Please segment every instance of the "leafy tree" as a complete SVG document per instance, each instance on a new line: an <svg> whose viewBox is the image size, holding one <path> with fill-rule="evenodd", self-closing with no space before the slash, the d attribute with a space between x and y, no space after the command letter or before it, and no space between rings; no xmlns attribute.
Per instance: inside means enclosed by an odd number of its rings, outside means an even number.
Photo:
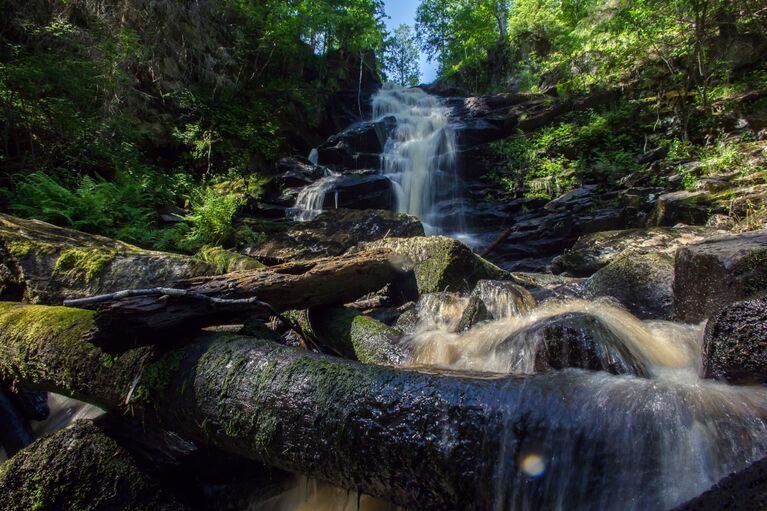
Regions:
<svg viewBox="0 0 767 511"><path fill-rule="evenodd" d="M402 86L413 86L418 84L420 76L419 61L420 56L411 27L405 24L401 24L396 28L394 32L386 41L385 63L388 76L393 81Z"/></svg>

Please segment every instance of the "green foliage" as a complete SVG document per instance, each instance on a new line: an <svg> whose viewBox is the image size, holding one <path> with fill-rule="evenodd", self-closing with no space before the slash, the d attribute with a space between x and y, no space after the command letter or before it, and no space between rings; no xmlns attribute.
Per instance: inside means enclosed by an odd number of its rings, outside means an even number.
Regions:
<svg viewBox="0 0 767 511"><path fill-rule="evenodd" d="M413 86L418 84L420 76L419 65L419 53L415 43L415 39L409 26L405 24L401 24L396 28L394 32L386 41L386 48L384 60L387 74L390 80L402 86Z"/></svg>
<svg viewBox="0 0 767 511"><path fill-rule="evenodd" d="M223 194L209 187L196 191L191 197L190 201L191 213L183 218L192 226L185 238L192 244L208 245L221 245L231 241L234 231L234 218L243 201L237 195Z"/></svg>
<svg viewBox="0 0 767 511"><path fill-rule="evenodd" d="M10 198L10 209L16 214L57 224L88 232L114 234L122 225L141 225L151 221L153 211L150 206L151 198L141 184L125 176L111 182L86 176L75 179L71 188L65 186L58 180L46 174L38 172L25 177L18 185L16 191Z"/></svg>

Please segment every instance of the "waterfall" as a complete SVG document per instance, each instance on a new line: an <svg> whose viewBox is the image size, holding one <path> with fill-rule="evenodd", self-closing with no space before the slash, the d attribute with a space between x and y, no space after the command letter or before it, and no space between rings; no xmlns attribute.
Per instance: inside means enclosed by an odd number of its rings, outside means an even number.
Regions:
<svg viewBox="0 0 767 511"><path fill-rule="evenodd" d="M417 88L404 88L387 84L373 97L373 111L376 118L392 117L396 119L396 126L387 141L382 156L382 173L395 184L398 211L416 216L421 220L428 234L445 234L452 235L462 233L464 228L462 215L453 209L460 194L460 180L457 172L456 157L456 135L450 124L449 109L443 105L440 99ZM445 221L445 214L452 214L457 220Z"/></svg>

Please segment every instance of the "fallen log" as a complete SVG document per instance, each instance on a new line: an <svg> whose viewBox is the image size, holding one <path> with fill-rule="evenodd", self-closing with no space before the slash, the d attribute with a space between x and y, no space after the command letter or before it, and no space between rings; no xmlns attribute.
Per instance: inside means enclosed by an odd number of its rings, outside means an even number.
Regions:
<svg viewBox="0 0 767 511"><path fill-rule="evenodd" d="M98 331L106 333L110 345L118 349L155 343L167 338L166 332L188 332L241 317L245 313L259 313L273 315L283 311L350 302L369 293L377 291L389 283L401 278L403 274L392 253L387 250L372 250L349 256L288 263L265 269L239 271L217 276L196 278L180 281L172 288L160 288L126 291L98 297L66 301L66 305L97 309L95 321Z"/></svg>
<svg viewBox="0 0 767 511"><path fill-rule="evenodd" d="M607 380L599 373L563 371L530 376L484 378L400 370L327 357L257 339L208 333L181 347L160 354L142 347L111 358L86 339L93 326L93 311L0 302L0 377L68 395L117 413L132 413L145 422L194 440L289 471L298 472L413 509L425 510L554 509L567 502L570 509L619 509L628 501L637 509L667 509L703 490L699 483L680 492L666 491L676 480L657 468L666 461L662 439L678 438L685 431L676 414L663 414L673 408L684 385L660 392L656 382L639 378L631 380L632 395L624 392L627 380ZM746 465L758 450L750 431L756 418L744 420L725 413L716 428L738 439L730 458L709 475L714 479ZM705 421L707 407L693 407L685 424ZM730 396L724 394L712 406L724 406ZM747 409L761 410L758 400L751 400Z"/></svg>

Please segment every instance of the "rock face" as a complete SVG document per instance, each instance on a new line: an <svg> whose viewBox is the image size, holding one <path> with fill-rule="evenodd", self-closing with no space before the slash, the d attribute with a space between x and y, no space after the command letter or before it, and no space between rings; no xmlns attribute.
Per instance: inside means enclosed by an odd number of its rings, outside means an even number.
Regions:
<svg viewBox="0 0 767 511"><path fill-rule="evenodd" d="M673 299L674 261L671 256L663 253L634 254L629 253L607 265L592 276L586 283L586 294L593 298L607 296L615 298L632 313L641 319L670 319L673 311Z"/></svg>
<svg viewBox="0 0 767 511"><path fill-rule="evenodd" d="M767 383L767 296L762 298L734 303L726 307L707 324L704 345L706 377L720 379L735 383Z"/></svg>
<svg viewBox="0 0 767 511"><path fill-rule="evenodd" d="M182 279L217 273L214 267L198 259L167 253L144 250L134 246L107 238L58 227L40 221L23 219L0 214L0 295L3 299L20 300L42 304L57 304L68 298L77 298L127 289L163 286L169 286Z"/></svg>
<svg viewBox="0 0 767 511"><path fill-rule="evenodd" d="M401 238L424 235L423 227L417 218L411 216L382 210L357 210L333 209L325 212L310 222L298 223L283 233L273 235L264 243L248 248L246 252L251 256L275 261L308 259L324 256L338 256L360 243L378 240L387 236Z"/></svg>
<svg viewBox="0 0 767 511"><path fill-rule="evenodd" d="M748 298L767 289L767 229L736 235L719 236L680 248L676 257L674 284L674 315L677 320L690 323L697 322L710 317L727 304Z"/></svg>
<svg viewBox="0 0 767 511"><path fill-rule="evenodd" d="M678 247L701 241L705 238L724 233L710 228L681 226L674 228L663 227L649 228L640 228L592 233L580 237L573 247L554 259L551 270L555 273L565 273L577 277L588 277L629 251L633 253L645 253L652 252L673 255Z"/></svg>
<svg viewBox="0 0 767 511"><path fill-rule="evenodd" d="M386 248L392 250L395 254L405 257L410 261L409 267L414 273L419 293L423 294L447 291L468 292L473 289L478 281L484 279L506 280L510 279L510 274L475 254L465 245L459 241L441 236L430 237L389 238L368 244L367 249Z"/></svg>
<svg viewBox="0 0 767 511"><path fill-rule="evenodd" d="M326 175L328 171L323 167L312 163L302 158L291 157L287 157L279 160L276 165L276 169L278 174L274 179L275 183L280 189L306 186Z"/></svg>
<svg viewBox="0 0 767 511"><path fill-rule="evenodd" d="M175 511L189 509L186 505L168 493L141 471L130 454L90 421L80 421L73 427L41 438L0 467L0 487L3 497L2 509L10 511L43 510L121 510L130 511L144 509Z"/></svg>

